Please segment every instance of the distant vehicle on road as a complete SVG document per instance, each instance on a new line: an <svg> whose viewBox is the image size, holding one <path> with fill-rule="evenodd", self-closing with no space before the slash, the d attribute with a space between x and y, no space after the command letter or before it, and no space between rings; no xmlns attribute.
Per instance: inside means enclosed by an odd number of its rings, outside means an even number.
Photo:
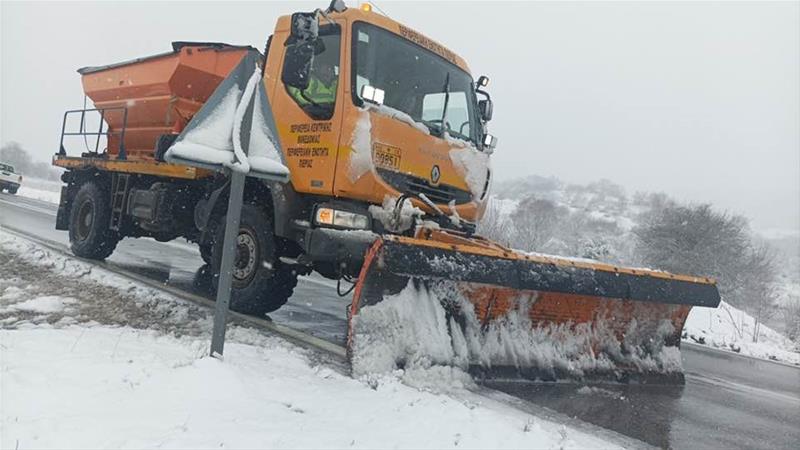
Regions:
<svg viewBox="0 0 800 450"><path fill-rule="evenodd" d="M11 194L16 194L22 182L22 175L16 174L13 166L0 162L0 192L7 190Z"/></svg>

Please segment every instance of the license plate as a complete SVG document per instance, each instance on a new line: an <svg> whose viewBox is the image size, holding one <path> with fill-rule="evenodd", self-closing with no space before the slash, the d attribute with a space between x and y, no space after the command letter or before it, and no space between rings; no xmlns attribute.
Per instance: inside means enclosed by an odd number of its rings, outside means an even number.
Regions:
<svg viewBox="0 0 800 450"><path fill-rule="evenodd" d="M385 144L375 143L373 146L373 160L375 165L382 168L398 171L400 169L401 157L401 148L390 146Z"/></svg>

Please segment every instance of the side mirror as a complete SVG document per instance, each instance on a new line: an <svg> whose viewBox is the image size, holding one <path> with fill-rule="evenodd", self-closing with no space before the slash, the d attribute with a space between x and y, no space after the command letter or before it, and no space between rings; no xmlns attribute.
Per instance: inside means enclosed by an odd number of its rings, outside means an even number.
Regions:
<svg viewBox="0 0 800 450"><path fill-rule="evenodd" d="M481 118L485 123L491 120L493 115L493 102L489 99L483 99L478 102L478 107Z"/></svg>
<svg viewBox="0 0 800 450"><path fill-rule="evenodd" d="M489 82L489 78L485 75L481 75L477 81L476 84L477 88L480 88L488 86Z"/></svg>
<svg viewBox="0 0 800 450"><path fill-rule="evenodd" d="M383 90L369 85L362 86L360 97L364 100L378 105L382 105L384 101L385 93Z"/></svg>
<svg viewBox="0 0 800 450"><path fill-rule="evenodd" d="M298 12L291 15L291 27L290 34L295 40L306 41L315 40L319 34L319 23L316 12L306 13Z"/></svg>
<svg viewBox="0 0 800 450"><path fill-rule="evenodd" d="M484 135L483 140L484 151L490 154L493 153L498 141L496 137L488 133Z"/></svg>
<svg viewBox="0 0 800 450"><path fill-rule="evenodd" d="M284 84L302 90L308 88L310 72L316 50L319 34L319 23L316 11L309 13L300 12L292 14L290 36L286 43L286 54L281 79Z"/></svg>
<svg viewBox="0 0 800 450"><path fill-rule="evenodd" d="M310 73L314 58L315 48L313 41L297 41L286 47L285 59L281 77L282 82L286 85L302 90L308 87L310 80Z"/></svg>

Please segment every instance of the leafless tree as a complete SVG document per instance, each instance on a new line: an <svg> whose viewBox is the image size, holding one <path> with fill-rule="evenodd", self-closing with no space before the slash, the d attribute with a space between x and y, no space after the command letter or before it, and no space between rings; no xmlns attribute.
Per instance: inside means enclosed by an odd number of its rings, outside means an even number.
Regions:
<svg viewBox="0 0 800 450"><path fill-rule="evenodd" d="M555 235L558 225L570 214L566 208L556 205L553 201L533 197L529 197L521 202L511 217L512 221L512 244L517 248L530 251L545 251L544 247Z"/></svg>
<svg viewBox="0 0 800 450"><path fill-rule="evenodd" d="M689 206L668 203L643 215L639 226L633 230L637 240L637 252L645 264L664 270L710 276L718 279L720 292L726 301L754 312L759 322L772 311L774 293L771 287L774 281L774 255L768 247L754 243L746 219L741 216L715 211L708 204ZM754 340L759 335L754 331Z"/></svg>
<svg viewBox="0 0 800 450"><path fill-rule="evenodd" d="M785 331L787 336L795 342L797 343L798 350L800 350L800 298L796 298L791 300L785 305L783 310L785 323Z"/></svg>
<svg viewBox="0 0 800 450"><path fill-rule="evenodd" d="M490 199L485 212L478 225L477 230L478 234L505 245L511 245L512 240L511 233L512 224L509 217L503 211L499 203L493 198Z"/></svg>

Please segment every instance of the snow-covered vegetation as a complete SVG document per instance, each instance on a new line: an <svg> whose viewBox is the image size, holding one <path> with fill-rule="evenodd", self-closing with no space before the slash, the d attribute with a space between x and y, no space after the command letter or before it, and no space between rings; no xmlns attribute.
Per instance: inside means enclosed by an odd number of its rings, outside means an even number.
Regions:
<svg viewBox="0 0 800 450"><path fill-rule="evenodd" d="M754 318L753 326L743 331L738 340L756 342L765 337L763 322L796 342L800 340L800 234L783 232L779 237L760 235L751 230L747 219L703 204L682 204L661 193L636 193L631 196L620 186L606 180L583 185L567 184L555 178L530 177L499 183L494 187L486 217L479 227L481 233L513 247L529 251L595 259L610 262L715 277L726 305L740 309Z"/></svg>
<svg viewBox="0 0 800 450"><path fill-rule="evenodd" d="M33 160L29 153L18 143L13 141L5 142L0 149L0 161L10 164L15 168L16 173L23 175L23 177L34 177L45 180L56 181L59 179L61 171L53 167L49 162Z"/></svg>
<svg viewBox="0 0 800 450"><path fill-rule="evenodd" d="M741 310L734 307L723 301L718 308L693 307L684 328L684 340L686 341L756 357L800 365L800 353L796 344L786 337L765 325L757 323L754 317ZM755 342L752 337L756 331L759 339Z"/></svg>

